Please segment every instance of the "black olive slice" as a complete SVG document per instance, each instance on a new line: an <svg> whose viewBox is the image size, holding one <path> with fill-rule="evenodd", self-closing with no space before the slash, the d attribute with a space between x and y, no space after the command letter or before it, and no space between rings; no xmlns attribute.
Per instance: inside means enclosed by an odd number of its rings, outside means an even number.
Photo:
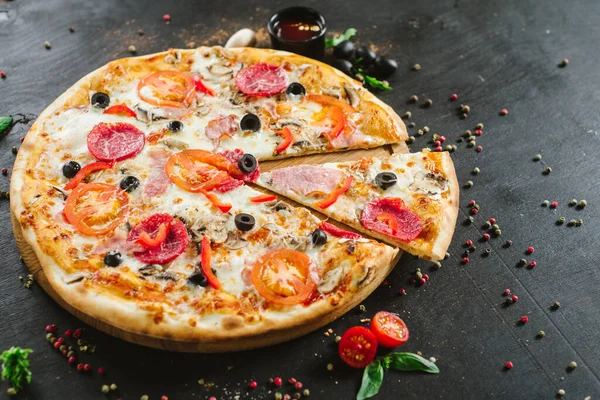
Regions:
<svg viewBox="0 0 600 400"><path fill-rule="evenodd" d="M97 92L92 95L91 101L91 105L94 107L101 108L103 109L108 107L110 103L110 98L108 94L101 92Z"/></svg>
<svg viewBox="0 0 600 400"><path fill-rule="evenodd" d="M311 240L314 246L324 245L326 243L328 238L326 232L320 229L317 229L311 233Z"/></svg>
<svg viewBox="0 0 600 400"><path fill-rule="evenodd" d="M396 184L397 180L397 176L394 173L390 172L382 172L378 174L377 174L375 178L375 183L380 187L383 189L386 189Z"/></svg>
<svg viewBox="0 0 600 400"><path fill-rule="evenodd" d="M110 267L115 267L119 266L122 262L122 256L120 252L116 251L110 251L105 255L104 260L104 264Z"/></svg>
<svg viewBox="0 0 600 400"><path fill-rule="evenodd" d="M81 168L81 166L78 162L74 161L69 161L63 165L62 170L63 174L65 177L70 179L74 177Z"/></svg>
<svg viewBox="0 0 600 400"><path fill-rule="evenodd" d="M288 95L303 96L306 94L306 90L304 86L301 84L297 82L292 82L287 88L286 92Z"/></svg>
<svg viewBox="0 0 600 400"><path fill-rule="evenodd" d="M167 124L167 129L171 131L172 132L177 132L182 130L184 125L183 124L182 122L175 120L171 121Z"/></svg>
<svg viewBox="0 0 600 400"><path fill-rule="evenodd" d="M261 128L261 123L259 117L254 114L250 113L248 114L247 114L241 119L240 124L240 128L245 131L257 131Z"/></svg>
<svg viewBox="0 0 600 400"><path fill-rule="evenodd" d="M257 166L257 161L255 157L251 154L243 154L238 160L238 167L243 173L247 174L251 173L256 170Z"/></svg>
<svg viewBox="0 0 600 400"><path fill-rule="evenodd" d="M123 190L129 193L138 188L140 184L140 183L139 179L134 176L126 176L120 183L119 187Z"/></svg>
<svg viewBox="0 0 600 400"><path fill-rule="evenodd" d="M202 273L194 273L188 277L188 280L192 283L199 286L204 287L208 286L208 281L204 274Z"/></svg>
<svg viewBox="0 0 600 400"><path fill-rule="evenodd" d="M237 229L241 231L248 231L252 229L255 225L255 219L252 215L244 213L240 213L235 216L234 221Z"/></svg>

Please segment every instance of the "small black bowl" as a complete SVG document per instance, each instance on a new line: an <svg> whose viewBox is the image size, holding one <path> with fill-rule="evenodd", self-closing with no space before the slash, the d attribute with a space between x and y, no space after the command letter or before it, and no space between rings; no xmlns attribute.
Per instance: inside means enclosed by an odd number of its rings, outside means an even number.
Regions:
<svg viewBox="0 0 600 400"><path fill-rule="evenodd" d="M325 49L325 37L327 29L324 17L320 13L313 9L308 7L291 7L276 12L269 20L267 28L271 39L273 49L283 50L320 60L324 57ZM277 26L280 22L286 20L291 20L304 21L317 24L320 28L319 34L309 39L300 41L287 40L276 35Z"/></svg>

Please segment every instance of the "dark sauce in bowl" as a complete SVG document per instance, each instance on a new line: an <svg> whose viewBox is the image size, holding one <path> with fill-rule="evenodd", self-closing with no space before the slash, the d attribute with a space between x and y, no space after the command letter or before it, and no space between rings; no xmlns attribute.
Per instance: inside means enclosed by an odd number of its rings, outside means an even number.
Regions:
<svg viewBox="0 0 600 400"><path fill-rule="evenodd" d="M273 48L288 51L316 59L322 59L324 55L325 43L326 26L324 17L315 10L307 7L291 7L279 11L270 18L268 25L268 31L270 35Z"/></svg>

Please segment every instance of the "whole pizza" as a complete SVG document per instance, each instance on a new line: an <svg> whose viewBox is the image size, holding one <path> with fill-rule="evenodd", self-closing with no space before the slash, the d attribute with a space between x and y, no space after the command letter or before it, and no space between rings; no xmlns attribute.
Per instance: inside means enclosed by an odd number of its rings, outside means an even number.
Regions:
<svg viewBox="0 0 600 400"><path fill-rule="evenodd" d="M261 173L260 161L401 143L407 139L405 127L394 111L346 75L320 62L285 52L262 49L203 47L193 50L179 50L114 61L82 78L42 113L25 138L14 166L11 184L11 207L16 226L37 258L50 285L65 303L82 313L124 331L156 338L192 343L197 351L223 351L257 347L286 340L322 326L360 302L382 282L396 262L399 248L432 261L444 258L457 216L458 188L452 162L446 153L425 152L318 165L296 165ZM318 218L309 208L322 212L329 220Z"/></svg>

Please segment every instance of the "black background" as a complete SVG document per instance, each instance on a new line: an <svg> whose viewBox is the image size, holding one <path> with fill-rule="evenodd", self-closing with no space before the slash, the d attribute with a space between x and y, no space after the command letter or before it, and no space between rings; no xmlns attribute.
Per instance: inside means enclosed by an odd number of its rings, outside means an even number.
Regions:
<svg viewBox="0 0 600 400"><path fill-rule="evenodd" d="M324 14L331 33L357 27L359 42L377 46L380 52L399 60L399 71L389 80L393 90L379 95L401 114L410 109L417 127L429 126L432 131L412 144L413 152L425 147L433 132L445 136L460 149L452 155L460 181L474 180L474 188L462 190L459 221L448 259L439 270L429 272L430 265L405 254L387 282L365 301L366 313L353 311L329 326L338 334L382 309L398 312L410 327L411 339L402 349L438 358L439 376L388 371L379 398L516 398L529 399L554 398L558 389L565 389L568 400L600 395L600 306L598 173L600 76L600 3L596 1L533 0L471 1L304 1ZM211 355L170 353L130 344L88 328L84 336L97 346L97 353L81 357L95 368L105 366L107 375L78 373L45 340L44 325L56 323L60 332L84 325L53 302L37 285L26 290L17 277L28 273L20 261L10 226L8 201L0 205L0 248L0 348L16 345L32 348L33 383L17 397L26 399L104 399L100 385L115 382L120 389L107 398L137 399L144 393L157 400L163 393L171 399L206 398L212 394L218 398L273 398L265 383L270 376L298 377L317 399L354 398L362 372L345 367L338 358L332 337L325 337L322 330L279 346L241 353ZM35 116L80 77L115 58L128 56L127 46L134 44L140 54L207 44L223 44L230 33L242 27L263 28L272 12L295 2L268 3L254 0L220 1L18 0L0 3L0 66L9 76L0 82L0 115L22 113ZM29 126L17 123L8 136L0 138L0 167L11 167L14 157L11 151ZM484 147L480 154L455 140L478 122L485 124L484 134L476 142ZM479 244L484 220L494 216L502 228L502 238ZM469 199L476 199L481 208L474 225L463 226ZM464 241L471 238L478 248L468 265L460 265ZM432 277L422 288L409 282L417 266ZM405 103L411 94L434 100L429 110ZM582 227L555 226L558 216L585 220ZM520 297L516 305L502 307L506 287ZM585 199L590 203L583 211L566 206L570 198ZM472 111L467 121L456 116L459 103L469 104ZM532 270L515 265L523 257L538 263ZM540 207L544 199L560 202L557 210ZM259 381L259 388L249 393L246 388L251 378ZM196 383L201 377L216 384L208 389ZM8 190L9 178L0 176L0 190ZM529 244L537 249L531 257L523 254ZM580 367L568 373L568 362L576 361ZM571 59L567 68L557 67L564 57ZM494 251L489 258L480 255L487 246ZM164 12L172 16L170 25L161 21ZM522 315L530 316L526 325L516 323ZM0 383L0 398L4 396L8 383ZM541 174L545 165L554 169L549 176ZM515 244L503 250L502 243L510 238ZM563 307L552 312L552 301L559 301ZM538 328L546 332L544 339L535 339ZM414 63L422 64L419 73L409 70ZM515 364L511 371L502 369L508 360ZM459 95L457 103L447 100L453 92ZM476 165L482 170L479 176L470 175ZM336 366L331 374L325 367L330 361ZM509 109L507 117L498 116L501 108ZM537 152L543 155L541 163L532 160ZM407 288L407 296L398 296L401 287ZM45 40L52 42L51 50L44 49Z"/></svg>

